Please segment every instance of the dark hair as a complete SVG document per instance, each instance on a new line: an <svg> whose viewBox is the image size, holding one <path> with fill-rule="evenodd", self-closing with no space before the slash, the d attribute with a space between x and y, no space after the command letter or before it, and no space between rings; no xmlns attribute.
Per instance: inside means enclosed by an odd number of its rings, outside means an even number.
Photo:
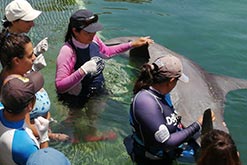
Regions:
<svg viewBox="0 0 247 165"><path fill-rule="evenodd" d="M212 164L219 165L241 165L240 159L238 154L237 152L237 148L233 140L229 134L225 132L220 130L215 129L207 133L202 137L201 146L201 152L197 162L197 165L214 165Z"/></svg>
<svg viewBox="0 0 247 165"><path fill-rule="evenodd" d="M141 89L148 89L149 86L153 84L157 84L167 82L172 78L167 77L162 74L160 74L159 70L157 65L153 64L151 65L146 63L142 66L140 75L135 83L133 91L134 94L138 93Z"/></svg>
<svg viewBox="0 0 247 165"><path fill-rule="evenodd" d="M2 67L8 66L11 67L11 62L14 57L23 58L25 51L25 46L26 44L31 42L30 38L26 35L22 33L23 34L10 33L6 31L7 32L4 32L0 33L0 61L2 65Z"/></svg>
<svg viewBox="0 0 247 165"><path fill-rule="evenodd" d="M66 33L64 42L68 42L75 51L76 49L76 48L72 41L72 37L75 37L73 31L71 30L75 27L73 27L71 21L68 26L67 31ZM76 28L76 31L79 32L82 30L80 28Z"/></svg>
<svg viewBox="0 0 247 165"><path fill-rule="evenodd" d="M68 26L67 31L66 33L64 42L70 41L72 38L73 36L74 38L74 35L72 29L73 28L74 28L71 23L71 21ZM79 32L83 29L77 28L76 27L76 31Z"/></svg>

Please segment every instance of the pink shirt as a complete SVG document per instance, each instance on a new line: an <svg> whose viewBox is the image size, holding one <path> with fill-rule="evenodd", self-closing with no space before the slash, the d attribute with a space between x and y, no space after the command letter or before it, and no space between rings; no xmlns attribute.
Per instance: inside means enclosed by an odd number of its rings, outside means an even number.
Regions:
<svg viewBox="0 0 247 165"><path fill-rule="evenodd" d="M85 75L81 73L79 69L78 70L74 70L74 66L76 62L76 56L75 52L70 45L66 42L62 47L57 58L56 69L56 75L55 82L56 88L58 93L65 93L73 90L73 88L76 88ZM111 46L106 46L100 38L95 35L93 42L94 42L99 45L100 53L102 53L101 57L105 59L110 58L118 54L119 53L129 50L131 48L131 44L129 43L125 43L117 45ZM89 44L83 44L79 42L73 38L72 41L75 46L81 48L87 48Z"/></svg>

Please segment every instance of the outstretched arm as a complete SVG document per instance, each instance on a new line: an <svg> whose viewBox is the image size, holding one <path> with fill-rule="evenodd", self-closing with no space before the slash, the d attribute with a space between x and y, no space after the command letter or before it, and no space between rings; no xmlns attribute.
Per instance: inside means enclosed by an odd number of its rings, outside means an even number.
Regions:
<svg viewBox="0 0 247 165"><path fill-rule="evenodd" d="M148 44L152 44L154 42L149 36L145 37L141 37L134 41L126 43L124 43L117 45L109 46L105 45L101 39L95 35L94 39L94 43L95 42L99 45L100 49L100 53L102 53L104 57L102 58L109 58L114 56L118 54L126 51L132 48L137 47L144 46L142 45Z"/></svg>

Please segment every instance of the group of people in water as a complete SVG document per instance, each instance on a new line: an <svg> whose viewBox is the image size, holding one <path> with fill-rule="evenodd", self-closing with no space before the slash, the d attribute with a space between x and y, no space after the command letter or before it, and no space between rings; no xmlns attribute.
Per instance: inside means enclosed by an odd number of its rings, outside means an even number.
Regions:
<svg viewBox="0 0 247 165"><path fill-rule="evenodd" d="M44 78L39 71L47 65L43 53L48 50L48 41L47 37L34 47L32 42L27 34L34 25L34 21L42 12L33 8L27 0L13 0L6 6L2 30L0 37L0 60L2 67L0 75L0 101L2 105L0 113L0 164L32 164L47 161L62 164L70 164L70 161L61 152L49 147L48 140L57 139L62 141L70 139L68 135L60 133L53 133L49 128L49 123L51 119L51 115L49 111L51 103L48 94L44 88ZM133 133L124 140L129 141L125 143L132 160L137 164L171 164L183 153L183 146L186 141L196 151L196 139L200 133L202 122L202 116L188 127L184 127L179 116L172 103L169 93L176 85L178 81L188 83L189 79L183 72L183 67L180 59L172 55L166 55L158 58L151 63L146 63L142 66L140 74L134 86L133 97L130 107L130 124ZM141 37L134 41L117 45L108 46L95 34L104 28L98 21L98 15L86 9L81 9L71 14L64 42L57 56L55 84L58 99L72 111L81 110L90 99L107 93L103 71L105 63L103 59L108 59L130 49L155 43L150 37ZM229 134L219 130L212 130L202 137L200 152L197 162L198 165L216 164L223 165L241 165L236 145ZM90 141L105 140L109 138L104 134L96 135L86 139ZM46 152L53 156L46 156Z"/></svg>

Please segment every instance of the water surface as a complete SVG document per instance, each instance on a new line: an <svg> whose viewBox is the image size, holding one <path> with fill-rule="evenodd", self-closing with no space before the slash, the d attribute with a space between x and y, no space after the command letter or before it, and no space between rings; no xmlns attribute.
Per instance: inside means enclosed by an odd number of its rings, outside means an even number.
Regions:
<svg viewBox="0 0 247 165"><path fill-rule="evenodd" d="M52 102L51 112L54 118L58 119L58 124L52 124L53 131L63 131L69 134L78 133L83 135L83 130L89 122L85 109L73 115L73 120L68 120L68 109L57 102L54 84L56 57L60 48L63 43L64 36L70 14L80 8L87 8L100 15L100 22L104 25L104 29L100 34L103 40L123 36L144 36L149 35L158 43L193 60L209 72L240 78L247 79L246 69L247 51L247 29L246 12L247 4L244 0L236 1L227 0L221 1L216 1L208 0L204 1L180 0L87 0L39 0L41 1L30 0L34 7L43 11L42 15L36 20L36 27L28 34L35 43L47 36L49 37L49 51L45 54L48 66L42 70L45 76L45 87L48 91ZM114 130L118 135L118 139L114 141L109 141L88 143L81 140L75 144L54 142L50 145L64 152L69 158L73 164L132 164L122 143L123 138L130 133L128 118L129 105L131 97L131 92L137 71L129 65L128 60L120 57L116 57L108 61L104 72L106 79L106 84L111 94L103 98L104 105L99 104L96 108L99 109L94 123L100 131ZM247 131L246 122L247 112L246 110L247 90L231 91L227 96L224 115L229 129L239 149L243 165L247 160L247 144L245 135ZM11 0L1 0L1 19L4 10L4 6Z"/></svg>

